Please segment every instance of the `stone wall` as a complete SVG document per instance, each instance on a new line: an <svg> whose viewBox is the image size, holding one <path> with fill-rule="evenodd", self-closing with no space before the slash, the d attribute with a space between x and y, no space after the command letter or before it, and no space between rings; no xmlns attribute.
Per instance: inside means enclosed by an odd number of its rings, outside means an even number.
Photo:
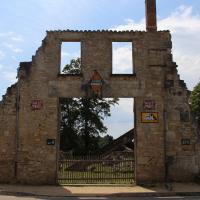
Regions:
<svg viewBox="0 0 200 200"><path fill-rule="evenodd" d="M195 174L199 174L199 163L200 159L199 154L199 140L197 130L197 128L193 122L190 111L189 100L189 93L183 80L181 80L177 72L177 67L176 63L169 63L168 67L166 71L166 80L171 81L172 85L167 87L166 92L165 105L165 111L166 123L165 127L166 137L166 152L167 166L169 175L169 179L176 181L186 181L189 179L194 178Z"/></svg>
<svg viewBox="0 0 200 200"><path fill-rule="evenodd" d="M0 182L5 183L11 182L15 182L16 160L16 108L16 100L17 84L16 84L14 85L13 85L7 89L7 93L3 96L3 100L0 103Z"/></svg>
<svg viewBox="0 0 200 200"><path fill-rule="evenodd" d="M8 96L8 105L4 105L0 107L1 128L0 136L1 140L0 144L0 148L4 153L5 159L0 162L0 182L10 182L13 178L14 174L16 182L34 184L55 184L57 177L57 166L59 143L59 98L64 97L91 97L85 90L88 86L95 69L102 77L104 82L103 87L102 97L124 97L135 98L135 132L136 142L135 146L136 172L136 183L157 181L162 182L167 180L188 181L192 180L199 171L198 159L197 155L198 149L197 135L193 126L189 118L183 120L183 116L190 115L190 111L188 103L188 93L184 83L177 74L176 65L173 61L171 51L172 46L170 33L167 31L155 32L136 32L132 31L128 32L104 31L68 31L49 31L43 41L41 46L37 51L31 62L27 62L21 63L18 76L19 79L17 84L19 93L19 100L17 104L19 108L18 122L16 125L16 90L13 89L13 95ZM126 75L116 75L112 74L112 42L128 41L133 43L134 74ZM79 75L66 75L60 74L61 42L76 41L81 42L81 61L82 73ZM150 112L144 108L144 101L152 99L155 103L155 107L151 112L157 112L159 118L158 123L142 123L141 118L142 112ZM31 105L34 101L39 101L43 105L38 109L34 109ZM56 145L47 145L47 139L55 139ZM190 141L190 144L186 145L181 144ZM8 171L14 172L7 176ZM18 145L16 145L16 138L18 138ZM9 113L4 111L9 108ZM16 136L16 126L18 131ZM11 120L11 124L7 122ZM14 159L16 164L13 164Z"/></svg>

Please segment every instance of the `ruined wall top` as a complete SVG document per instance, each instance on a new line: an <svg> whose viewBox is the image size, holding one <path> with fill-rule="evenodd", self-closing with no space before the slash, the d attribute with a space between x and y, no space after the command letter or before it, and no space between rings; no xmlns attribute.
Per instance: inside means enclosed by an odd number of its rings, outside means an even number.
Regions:
<svg viewBox="0 0 200 200"><path fill-rule="evenodd" d="M147 33L147 31L137 30L122 30L124 31L111 29L93 30L75 30L67 29L65 30L51 30L47 31L47 34L58 33L105 33L109 34L118 33L124 34L122 33L136 33L143 34ZM161 31L156 31L159 32L169 32L169 30L163 30Z"/></svg>
<svg viewBox="0 0 200 200"><path fill-rule="evenodd" d="M123 31L113 30L72 30L69 29L65 30L53 30L47 31L47 35L43 42L46 42L46 38L47 40L51 38L52 38L60 40L64 42L65 41L79 41L85 38L92 38L101 37L113 40L114 41L131 41L137 38L144 39L147 37L154 39L157 37L163 37L163 36L171 39L170 31L169 30L155 31L149 31L127 30Z"/></svg>

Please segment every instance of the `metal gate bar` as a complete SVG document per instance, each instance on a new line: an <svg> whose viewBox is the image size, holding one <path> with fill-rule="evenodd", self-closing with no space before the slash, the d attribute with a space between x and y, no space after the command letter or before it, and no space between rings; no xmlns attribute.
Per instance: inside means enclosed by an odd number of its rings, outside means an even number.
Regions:
<svg viewBox="0 0 200 200"><path fill-rule="evenodd" d="M111 157L110 153L108 156L93 156L89 155L85 156L75 156L69 155L71 156L66 157L59 161L58 180L59 184L132 184L134 181L134 164L133 153L129 154L119 153L114 156L113 153Z"/></svg>

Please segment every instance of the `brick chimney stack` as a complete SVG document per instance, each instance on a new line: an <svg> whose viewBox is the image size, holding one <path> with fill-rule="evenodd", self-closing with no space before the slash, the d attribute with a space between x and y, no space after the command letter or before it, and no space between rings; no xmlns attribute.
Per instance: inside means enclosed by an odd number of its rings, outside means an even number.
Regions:
<svg viewBox="0 0 200 200"><path fill-rule="evenodd" d="M156 0L145 0L146 12L146 30L149 31L157 31L157 25L156 10Z"/></svg>

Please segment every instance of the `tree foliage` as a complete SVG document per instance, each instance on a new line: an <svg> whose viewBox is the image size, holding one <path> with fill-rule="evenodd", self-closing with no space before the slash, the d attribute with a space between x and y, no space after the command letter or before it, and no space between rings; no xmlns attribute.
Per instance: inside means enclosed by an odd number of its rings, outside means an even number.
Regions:
<svg viewBox="0 0 200 200"><path fill-rule="evenodd" d="M111 115L110 110L111 106L113 106L118 103L118 99L114 99L86 98L64 98L60 100L61 112L61 130L60 128L61 139L60 146L62 151L69 151L71 150L76 153L80 153L87 154L92 152L97 151L105 145L107 145L113 138L107 135L103 137L107 131L107 127L104 125L103 121L105 117L109 117ZM75 74L80 73L81 69L80 68L80 58L71 61L70 64L65 67L63 71L65 73L71 74Z"/></svg>
<svg viewBox="0 0 200 200"><path fill-rule="evenodd" d="M68 64L64 67L63 72L63 73L70 74L80 74L81 72L81 59L79 58L75 59L72 59L70 62L70 64Z"/></svg>
<svg viewBox="0 0 200 200"><path fill-rule="evenodd" d="M190 98L191 106L192 111L199 124L200 124L200 81L195 87L191 94Z"/></svg>
<svg viewBox="0 0 200 200"><path fill-rule="evenodd" d="M116 103L116 100L110 99L98 99L76 98L71 99L60 99L61 107L61 150L66 151L72 150L77 153L81 152L85 154L98 150L102 147L101 143L106 143L106 141L102 141L100 137L106 133L107 129L103 122L104 118L110 116L110 107ZM111 138L103 138L108 141Z"/></svg>

